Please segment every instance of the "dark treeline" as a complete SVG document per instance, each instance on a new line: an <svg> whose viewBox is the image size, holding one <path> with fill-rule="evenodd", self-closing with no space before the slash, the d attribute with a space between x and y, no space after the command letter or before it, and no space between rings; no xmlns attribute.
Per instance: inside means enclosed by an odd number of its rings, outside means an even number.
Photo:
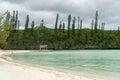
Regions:
<svg viewBox="0 0 120 80"><path fill-rule="evenodd" d="M23 30L19 29L20 23L18 16L18 11L13 11L13 15L11 16L9 12L7 12L6 20L8 20L5 22L9 22L7 24L8 35L9 34L6 40L6 46L2 47L0 46L1 48L10 49L39 49L39 46L42 45L48 45L48 48L51 49L109 49L113 48L116 49L120 48L120 29L118 26L118 30L104 30L105 26L105 23L98 23L98 11L96 11L95 18L94 20L91 20L91 29L87 28L83 28L83 23L82 19L78 16L79 17L72 17L70 13L68 16L68 22L66 23L59 20L59 14L57 14L55 24L55 28L53 29L49 28L44 25L44 20L41 20L40 24L39 26L35 26L35 22L34 21L30 22L29 17L29 15L26 16L25 29Z"/></svg>

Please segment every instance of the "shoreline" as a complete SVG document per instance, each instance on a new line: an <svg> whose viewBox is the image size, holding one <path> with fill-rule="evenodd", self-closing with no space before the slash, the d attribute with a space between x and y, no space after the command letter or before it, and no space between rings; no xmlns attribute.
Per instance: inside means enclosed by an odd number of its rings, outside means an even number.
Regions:
<svg viewBox="0 0 120 80"><path fill-rule="evenodd" d="M8 59L7 57L3 56L2 55L7 54L11 54L9 53L11 52L7 53L3 51L4 53L1 55L2 58L0 58L0 61L3 60L2 62L6 63L7 66L5 67L9 67L11 65L17 68L18 67L22 68L24 70L20 73L23 73L26 71L36 72L41 73L46 73L46 75L44 76L43 74L39 74L41 75L45 77L45 78L43 79L42 79L38 76L38 78L34 80L105 80L106 79L101 79L101 78L96 76L94 77L90 75L86 74L87 75L82 74L78 75L70 73L72 72L69 73L65 71L57 70L53 68L53 69L42 66L43 67L37 67L30 65L27 64L27 65L23 63L22 64L13 60L10 60L10 58ZM25 51L16 51L16 53L27 52L32 52L28 50L23 50ZM14 76L15 72L13 69L11 73L12 73ZM18 80L16 79L6 79L9 80ZM34 74L31 76L39 75L35 73L36 74ZM54 79L51 77L54 75ZM28 79L21 79L24 80L28 80ZM27 74L25 75L29 75L31 74ZM32 80L30 78L29 80ZM52 76L48 76L51 75L52 75ZM26 69L27 67L27 71ZM20 75L22 74L18 74ZM1 80L1 76L0 78Z"/></svg>

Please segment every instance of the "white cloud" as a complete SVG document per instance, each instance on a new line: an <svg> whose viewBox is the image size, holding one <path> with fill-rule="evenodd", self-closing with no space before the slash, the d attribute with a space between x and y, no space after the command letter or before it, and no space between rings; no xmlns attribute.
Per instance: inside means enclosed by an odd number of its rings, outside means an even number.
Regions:
<svg viewBox="0 0 120 80"><path fill-rule="evenodd" d="M67 18L68 14L72 13L72 16L80 16L83 20L83 22L84 26L88 26L89 28L92 19L94 19L95 15L95 11L98 10L99 12L99 22L105 22L106 24L106 29L117 29L117 25L118 27L120 24L120 7L119 9L120 1L118 0L85 0L64 0L66 1L58 0L49 0L51 1L45 0L0 0L1 1L0 6L0 13L2 13L8 10L12 12L14 10L18 10L19 12L20 20L22 24L23 27L24 25L25 19L27 14L31 15L30 16L30 20L35 20L36 24L38 25L40 24L40 20L43 19L45 20L45 24L48 25L50 25L50 27L54 27L55 20L56 14L56 13L60 13L60 19L63 21L67 22Z"/></svg>

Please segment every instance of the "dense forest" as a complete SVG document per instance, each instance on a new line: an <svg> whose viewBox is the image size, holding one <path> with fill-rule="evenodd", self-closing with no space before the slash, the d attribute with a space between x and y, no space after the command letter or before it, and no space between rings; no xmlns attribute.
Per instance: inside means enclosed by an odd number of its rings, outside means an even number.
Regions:
<svg viewBox="0 0 120 80"><path fill-rule="evenodd" d="M118 27L118 30L105 30L105 23L98 23L98 11L96 11L95 15L95 19L91 20L91 24L89 27L91 28L86 28L83 26L83 22L81 18L79 16L77 17L72 17L71 14L69 14L67 19L68 19L67 23L60 21L59 14L57 14L56 19L57 20L52 20L55 22L54 29L52 28L50 28L44 25L44 20L41 20L40 25L36 26L34 21L30 22L29 17L29 15L26 16L25 28L24 30L20 29L20 21L18 15L18 11L13 11L13 12L12 16L9 11L4 12L6 13L0 15L0 48L3 49L39 49L39 45L48 45L48 48L51 49L57 50L68 49L113 49L119 49L120 47L120 27Z"/></svg>

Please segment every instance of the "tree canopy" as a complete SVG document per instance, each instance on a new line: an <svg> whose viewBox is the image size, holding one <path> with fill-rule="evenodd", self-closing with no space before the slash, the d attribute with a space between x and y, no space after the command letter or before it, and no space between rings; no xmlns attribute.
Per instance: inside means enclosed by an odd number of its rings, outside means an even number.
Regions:
<svg viewBox="0 0 120 80"><path fill-rule="evenodd" d="M25 29L24 30L20 30L19 27L20 27L20 23L18 13L18 11L13 11L13 12L12 16L9 11L8 11L1 15L0 16L0 48L7 49L39 49L39 45L48 45L48 48L51 49L101 49L116 48L120 48L120 29L118 26L118 30L105 30L105 24L104 22L100 23L98 21L99 18L98 11L96 11L94 20L91 20L91 24L90 27L92 28L85 28L83 25L83 21L78 15L78 18L74 16L74 17L70 14L69 14L67 19L68 19L67 23L66 23L61 20L59 20L60 18L59 14L57 14L54 28L55 29L45 26L43 18L40 22L40 25L36 26L34 20L31 23L29 19L30 16L28 15L26 16L25 27L24 25ZM78 23L78 25L75 24ZM97 25L100 24L99 26ZM29 25L30 24L32 25Z"/></svg>

